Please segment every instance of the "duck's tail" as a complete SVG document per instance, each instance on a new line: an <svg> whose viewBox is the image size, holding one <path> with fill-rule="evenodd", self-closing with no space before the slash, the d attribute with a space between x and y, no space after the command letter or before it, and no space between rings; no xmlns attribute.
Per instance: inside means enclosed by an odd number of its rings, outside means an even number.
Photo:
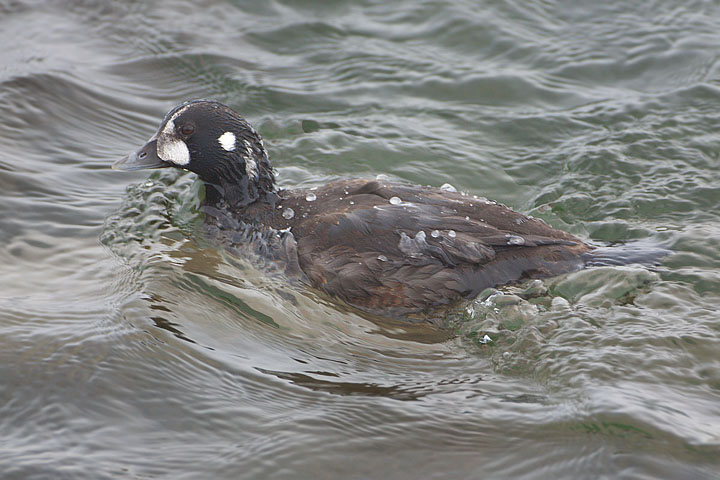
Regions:
<svg viewBox="0 0 720 480"><path fill-rule="evenodd" d="M583 256L586 266L602 266L638 264L647 265L658 265L665 257L670 255L674 252L657 243L647 240L638 240L631 242L604 247L599 247L583 254Z"/></svg>

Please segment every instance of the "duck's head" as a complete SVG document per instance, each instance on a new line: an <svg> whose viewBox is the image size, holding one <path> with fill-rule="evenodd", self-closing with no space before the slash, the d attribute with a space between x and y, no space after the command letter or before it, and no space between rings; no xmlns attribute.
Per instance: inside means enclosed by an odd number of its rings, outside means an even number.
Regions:
<svg viewBox="0 0 720 480"><path fill-rule="evenodd" d="M156 132L144 146L113 164L113 169L130 170L175 167L195 172L208 186L207 193L208 199L214 202L223 200L234 206L248 205L274 190L274 175L266 152L261 137L245 119L224 104L212 101L196 100L175 107L167 114Z"/></svg>

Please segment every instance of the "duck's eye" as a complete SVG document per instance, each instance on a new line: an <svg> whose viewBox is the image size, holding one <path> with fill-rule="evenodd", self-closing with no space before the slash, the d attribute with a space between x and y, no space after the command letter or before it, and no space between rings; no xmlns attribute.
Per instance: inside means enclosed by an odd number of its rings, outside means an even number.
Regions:
<svg viewBox="0 0 720 480"><path fill-rule="evenodd" d="M193 125L191 124L185 124L181 126L180 131L182 135L187 136L191 135L194 133L195 129Z"/></svg>

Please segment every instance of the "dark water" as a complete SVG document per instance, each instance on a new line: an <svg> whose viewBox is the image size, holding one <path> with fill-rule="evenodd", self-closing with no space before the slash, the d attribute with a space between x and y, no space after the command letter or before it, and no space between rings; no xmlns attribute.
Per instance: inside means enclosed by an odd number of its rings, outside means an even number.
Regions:
<svg viewBox="0 0 720 480"><path fill-rule="evenodd" d="M720 478L720 441L720 5L716 2L398 1L56 2L0 0L0 477L4 479L215 478ZM637 239L667 245L677 253L657 267L595 268L556 279L501 290L448 313L449 332L374 322L228 256L197 235L196 185L192 175L175 172L120 174L108 166L149 137L166 111L180 101L200 97L219 99L241 111L263 134L284 186L313 186L338 177L386 175L394 179L437 185L447 182L468 193L493 198L600 245ZM513 295L522 289L537 291L528 301Z"/></svg>

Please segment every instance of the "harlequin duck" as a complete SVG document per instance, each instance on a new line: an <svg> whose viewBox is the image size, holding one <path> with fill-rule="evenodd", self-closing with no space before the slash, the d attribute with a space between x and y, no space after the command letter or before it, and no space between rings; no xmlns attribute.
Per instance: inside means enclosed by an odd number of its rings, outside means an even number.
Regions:
<svg viewBox="0 0 720 480"><path fill-rule="evenodd" d="M184 103L170 111L149 141L134 153L116 162L112 168L124 170L175 167L195 172L205 184L204 211L208 230L236 249L264 258L311 285L364 311L398 318L448 304L460 298L473 296L487 288L531 278L548 277L583 268L593 248L574 236L494 202L458 193L451 187L425 187L389 181L356 179L335 181L312 189L278 189L273 170L260 135L244 118L220 102L198 100Z"/></svg>

